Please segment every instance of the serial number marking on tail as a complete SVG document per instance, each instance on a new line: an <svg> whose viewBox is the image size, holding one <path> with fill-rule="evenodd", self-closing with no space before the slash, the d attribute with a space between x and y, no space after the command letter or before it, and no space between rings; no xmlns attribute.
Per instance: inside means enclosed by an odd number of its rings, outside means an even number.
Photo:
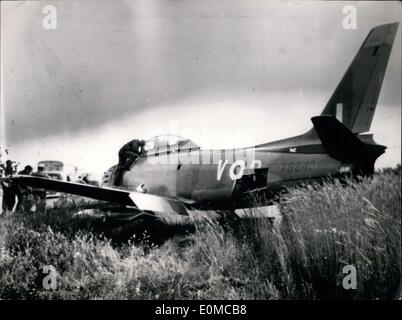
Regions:
<svg viewBox="0 0 402 320"><path fill-rule="evenodd" d="M311 171L315 169L317 165L315 160L310 160L312 161L297 161L285 162L281 164L280 172L299 172L300 170L307 171Z"/></svg>

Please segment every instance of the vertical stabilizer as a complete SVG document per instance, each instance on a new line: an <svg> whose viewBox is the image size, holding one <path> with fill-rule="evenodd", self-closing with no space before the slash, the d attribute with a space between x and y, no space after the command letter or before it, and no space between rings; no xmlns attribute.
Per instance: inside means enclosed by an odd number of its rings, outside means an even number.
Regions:
<svg viewBox="0 0 402 320"><path fill-rule="evenodd" d="M354 133L360 133L369 131L379 96L384 76L399 23L391 23L376 27L371 30L328 102L321 115L328 115L336 117L348 128Z"/></svg>

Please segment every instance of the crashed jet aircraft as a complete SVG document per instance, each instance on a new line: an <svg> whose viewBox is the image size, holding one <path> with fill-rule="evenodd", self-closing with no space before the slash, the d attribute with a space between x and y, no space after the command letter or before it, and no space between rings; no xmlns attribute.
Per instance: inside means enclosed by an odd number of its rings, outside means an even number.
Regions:
<svg viewBox="0 0 402 320"><path fill-rule="evenodd" d="M354 174L373 174L376 159L385 152L386 147L374 142L372 134L367 134L370 128L396 32L398 27L398 22L378 26L371 30L320 115L311 119L313 127L304 134L277 141L240 149L218 150L204 150L188 139L170 135L156 137L147 141L145 146L146 150L130 168L124 172L120 185L114 185L115 166L104 177L102 187L52 180L30 176L13 176L15 182L115 203L130 209L139 215L145 212L166 212L185 215L190 207L197 207L215 209L224 207L233 209L245 203L241 200L248 194L259 191L273 192L291 184L332 176L338 176L347 172Z"/></svg>

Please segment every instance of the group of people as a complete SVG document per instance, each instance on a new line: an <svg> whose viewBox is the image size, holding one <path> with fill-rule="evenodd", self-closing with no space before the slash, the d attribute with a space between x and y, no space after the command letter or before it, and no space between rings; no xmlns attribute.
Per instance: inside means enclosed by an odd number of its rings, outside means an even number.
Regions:
<svg viewBox="0 0 402 320"><path fill-rule="evenodd" d="M29 165L25 166L23 170L19 171L17 170L17 166L12 160L7 160L5 165L0 164L0 169L1 173L0 178L3 195L2 200L2 214L12 213L15 211L31 211L39 203L44 203L46 196L46 190L39 188L32 188L28 186L17 184L8 178L17 173L21 175L32 175L46 178L50 178L45 171L45 167L42 163L38 165L37 171L33 172L33 168Z"/></svg>
<svg viewBox="0 0 402 320"><path fill-rule="evenodd" d="M32 175L47 178L51 178L45 171L45 165L40 163L38 166L37 171L33 172L32 166L28 165L22 170L18 172L16 163L10 160L7 160L5 165L0 163L0 180L3 193L2 202L2 213L11 213L15 211L31 211L39 202L43 204L46 197L46 189L34 188L27 186L17 184L8 178L17 173L23 175ZM129 170L132 164L136 162L139 157L145 152L145 141L136 139L125 144L119 151L119 162L115 174L115 179L114 184L118 186L122 181L124 171ZM89 183L87 175L82 178L82 183Z"/></svg>

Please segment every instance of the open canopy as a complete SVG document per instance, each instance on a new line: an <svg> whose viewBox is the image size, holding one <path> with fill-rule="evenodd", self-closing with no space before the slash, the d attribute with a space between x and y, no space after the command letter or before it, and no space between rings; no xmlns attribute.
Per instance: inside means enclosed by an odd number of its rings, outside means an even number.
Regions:
<svg viewBox="0 0 402 320"><path fill-rule="evenodd" d="M147 141L144 147L148 155L169 152L179 152L183 150L196 150L201 148L192 141L186 138L176 135L168 134L164 134L166 135L161 135L153 137Z"/></svg>

